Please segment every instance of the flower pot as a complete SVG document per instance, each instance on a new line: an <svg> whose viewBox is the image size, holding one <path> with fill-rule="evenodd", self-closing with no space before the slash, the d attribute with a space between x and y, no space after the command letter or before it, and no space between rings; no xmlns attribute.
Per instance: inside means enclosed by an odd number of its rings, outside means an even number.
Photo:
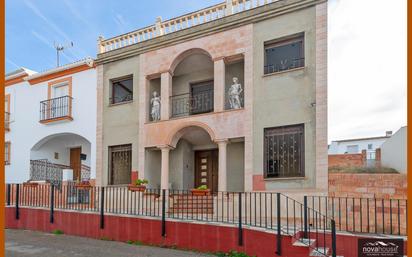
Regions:
<svg viewBox="0 0 412 257"><path fill-rule="evenodd" d="M193 196L206 196L210 195L211 192L210 189L202 189L204 190L198 189L191 189L191 192Z"/></svg>
<svg viewBox="0 0 412 257"><path fill-rule="evenodd" d="M144 185L128 185L128 190L134 192L144 192L146 190L146 186Z"/></svg>
<svg viewBox="0 0 412 257"><path fill-rule="evenodd" d="M37 187L38 185L38 183L36 182L24 182L23 185L25 187Z"/></svg>
<svg viewBox="0 0 412 257"><path fill-rule="evenodd" d="M86 190L91 188L93 187L89 184L76 184L75 187L80 190Z"/></svg>

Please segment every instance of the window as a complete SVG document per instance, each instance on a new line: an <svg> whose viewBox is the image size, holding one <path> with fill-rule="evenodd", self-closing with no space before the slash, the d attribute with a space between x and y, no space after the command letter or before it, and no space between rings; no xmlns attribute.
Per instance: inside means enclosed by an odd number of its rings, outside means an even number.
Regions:
<svg viewBox="0 0 412 257"><path fill-rule="evenodd" d="M304 176L304 127L303 123L298 125L294 125L272 128L266 128L264 131L264 164L265 178L294 177L300 177Z"/></svg>
<svg viewBox="0 0 412 257"><path fill-rule="evenodd" d="M110 104L114 104L131 101L133 100L133 78L131 77L127 77L127 78L112 80L111 83L111 93Z"/></svg>
<svg viewBox="0 0 412 257"><path fill-rule="evenodd" d="M10 163L10 159L11 147L11 143L9 142L5 142L5 165L9 165Z"/></svg>
<svg viewBox="0 0 412 257"><path fill-rule="evenodd" d="M359 151L359 146L357 145L349 145L348 144L346 153L351 154L358 153Z"/></svg>
<svg viewBox="0 0 412 257"><path fill-rule="evenodd" d="M5 97L5 124L4 122L5 126L5 131L10 131L10 94L7 94Z"/></svg>
<svg viewBox="0 0 412 257"><path fill-rule="evenodd" d="M368 144L368 150L372 150L373 148L373 144Z"/></svg>
<svg viewBox="0 0 412 257"><path fill-rule="evenodd" d="M131 181L131 168L132 154L131 143L126 145L110 146L109 149L109 184L114 185L118 185L129 184Z"/></svg>
<svg viewBox="0 0 412 257"><path fill-rule="evenodd" d="M268 74L296 68L304 66L304 37L302 33L301 35L273 42L265 43L264 70L264 74Z"/></svg>

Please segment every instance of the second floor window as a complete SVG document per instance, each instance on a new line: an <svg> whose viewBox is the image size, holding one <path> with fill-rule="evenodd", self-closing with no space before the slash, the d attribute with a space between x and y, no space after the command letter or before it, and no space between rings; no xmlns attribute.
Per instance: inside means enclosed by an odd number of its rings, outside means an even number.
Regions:
<svg viewBox="0 0 412 257"><path fill-rule="evenodd" d="M111 93L110 104L114 104L131 101L133 100L133 79L132 77L129 77L125 78L113 80L112 79L111 86Z"/></svg>
<svg viewBox="0 0 412 257"><path fill-rule="evenodd" d="M296 68L304 66L304 37L302 33L301 35L294 37L282 40L271 42L265 43L264 69L264 74L269 74Z"/></svg>

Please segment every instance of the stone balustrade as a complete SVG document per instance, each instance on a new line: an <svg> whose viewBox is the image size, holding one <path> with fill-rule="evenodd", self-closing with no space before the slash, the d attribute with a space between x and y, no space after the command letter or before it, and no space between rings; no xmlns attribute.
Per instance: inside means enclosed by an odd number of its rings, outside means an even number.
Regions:
<svg viewBox="0 0 412 257"><path fill-rule="evenodd" d="M142 42L157 37L199 25L231 15L248 10L280 0L227 0L225 2L174 18L164 21L162 21L160 16L156 19L156 23L147 27L140 29L108 39L105 39L101 36L99 37L97 46L99 54Z"/></svg>

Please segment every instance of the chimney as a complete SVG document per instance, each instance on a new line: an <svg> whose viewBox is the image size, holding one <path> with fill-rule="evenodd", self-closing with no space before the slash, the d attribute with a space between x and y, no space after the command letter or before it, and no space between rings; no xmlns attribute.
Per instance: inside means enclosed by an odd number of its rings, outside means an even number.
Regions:
<svg viewBox="0 0 412 257"><path fill-rule="evenodd" d="M386 131L386 137L388 137L392 136L392 131Z"/></svg>

